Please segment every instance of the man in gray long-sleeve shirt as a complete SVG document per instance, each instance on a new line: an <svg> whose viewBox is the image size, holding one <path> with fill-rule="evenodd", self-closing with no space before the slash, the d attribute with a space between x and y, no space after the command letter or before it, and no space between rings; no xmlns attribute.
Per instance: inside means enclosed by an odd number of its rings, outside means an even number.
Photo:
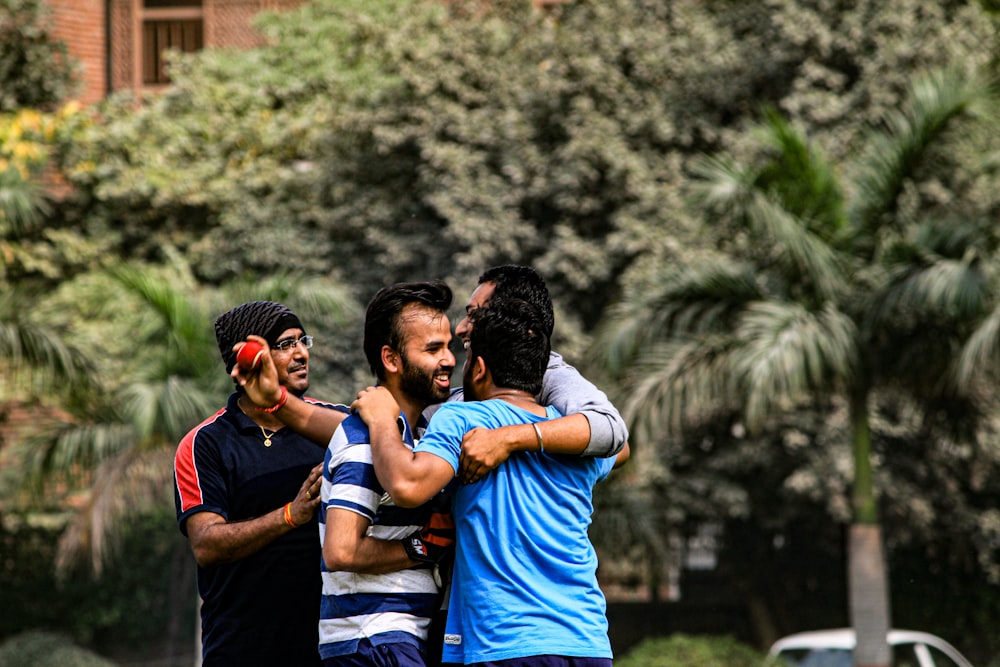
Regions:
<svg viewBox="0 0 1000 667"><path fill-rule="evenodd" d="M459 476L466 482L474 482L501 463L514 451L537 448L540 438L546 443L566 445L573 452L583 456L606 457L616 455L627 446L628 432L624 421L604 393L586 379L554 351L550 357L538 403L557 408L564 417L539 424L537 430L530 425L510 426L494 430L476 429L469 432L463 441ZM542 277L530 267L514 265L492 267L483 273L466 306L467 315L479 308L487 307L492 299L520 299L540 307L550 336L555 325L551 298ZM468 316L456 325L455 334L467 347L472 326ZM462 389L456 389L449 400L462 400Z"/></svg>

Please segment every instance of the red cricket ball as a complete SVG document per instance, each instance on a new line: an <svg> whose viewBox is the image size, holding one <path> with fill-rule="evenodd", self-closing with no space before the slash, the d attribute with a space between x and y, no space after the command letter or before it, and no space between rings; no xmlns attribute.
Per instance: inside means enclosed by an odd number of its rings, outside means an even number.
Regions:
<svg viewBox="0 0 1000 667"><path fill-rule="evenodd" d="M245 370L255 370L260 364L260 360L263 353L263 346L259 343L252 341L248 341L238 350L236 360L238 365Z"/></svg>

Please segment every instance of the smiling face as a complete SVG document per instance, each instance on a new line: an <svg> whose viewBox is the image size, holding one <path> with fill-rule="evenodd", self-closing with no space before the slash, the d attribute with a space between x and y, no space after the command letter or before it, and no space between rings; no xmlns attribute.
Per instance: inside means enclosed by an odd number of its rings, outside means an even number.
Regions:
<svg viewBox="0 0 1000 667"><path fill-rule="evenodd" d="M412 304L405 307L400 317L403 333L403 340L399 354L401 363L400 388L412 402L426 406L446 400L449 396L451 387L450 378L455 365L455 358L449 347L452 339L449 320L446 315L421 305Z"/></svg>
<svg viewBox="0 0 1000 667"><path fill-rule="evenodd" d="M465 309L466 315L455 328L455 335L463 342L463 346L467 349L469 344L473 325L470 314L476 310L487 306L493 295L496 284L491 281L480 283L470 297Z"/></svg>
<svg viewBox="0 0 1000 667"><path fill-rule="evenodd" d="M309 351L304 344L297 344L286 350L280 350L272 347L271 354L277 371L279 383L285 386L292 393L298 396L304 395L309 386L308 373ZM292 328L284 331L277 337L276 344L289 340L298 340L305 332L299 328Z"/></svg>

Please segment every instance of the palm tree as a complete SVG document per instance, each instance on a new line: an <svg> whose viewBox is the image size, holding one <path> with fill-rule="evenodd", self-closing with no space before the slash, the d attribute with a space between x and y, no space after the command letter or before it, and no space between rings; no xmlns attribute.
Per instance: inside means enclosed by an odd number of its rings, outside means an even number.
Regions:
<svg viewBox="0 0 1000 667"><path fill-rule="evenodd" d="M112 366L115 382L105 379L103 391L91 394L91 401L73 406L71 416L24 443L25 482L38 491L78 470L85 473L74 480L89 485L85 502L61 536L56 569L65 574L72 565L87 562L99 576L130 523L154 512L173 512L173 457L176 446L189 429L219 408L232 386L221 365L213 327L214 316L236 303L254 299L273 299L292 304L304 319L340 322L356 313L356 305L335 286L286 273L256 281L235 283L220 291L198 288L182 260L175 257L170 269L124 264L111 266L93 294L76 293L78 299L103 313L137 310L131 318L114 321L114 336L103 336L106 356L120 358L104 363ZM193 580L193 561L179 533L173 562L182 580ZM171 617L175 633L168 643L172 650L183 625L179 617L192 589L178 584Z"/></svg>
<svg viewBox="0 0 1000 667"><path fill-rule="evenodd" d="M951 157L958 128L984 122L995 90L978 77L942 71L914 78L907 108L893 113L869 136L857 161L834 165L791 124L771 111L760 130L766 152L753 166L719 157L702 160L696 201L711 217L716 247L687 265L662 264L657 275L611 311L599 340L607 366L625 380L631 393L624 405L637 441L653 443L665 426L674 432L735 410L753 431L793 406L836 395L848 405L854 472L848 570L850 616L858 635L855 665L888 665L889 598L871 450L871 415L879 396L892 391L922 407L926 421L957 413L967 416L974 401L968 368L999 349L1000 313L996 224L963 210L946 215L913 204L914 183ZM979 324L982 344L962 357L962 347Z"/></svg>
<svg viewBox="0 0 1000 667"><path fill-rule="evenodd" d="M48 208L44 194L34 181L28 178L12 164L0 172L0 379L0 403L38 404L43 396L58 396L64 399L85 395L94 389L92 378L93 365L82 350L66 341L60 330L38 314L37 305L43 294L40 286L24 282L8 283L8 265L21 251L20 240L41 223Z"/></svg>
<svg viewBox="0 0 1000 667"><path fill-rule="evenodd" d="M175 446L191 427L216 410L232 385L221 366L212 323L216 314L231 306L230 293L240 300L265 298L293 302L304 317L332 317L341 320L357 311L355 306L344 294L330 285L285 274L257 281L250 290L245 283L234 284L221 293L197 288L182 261L176 259L172 270L165 272L135 265L115 265L107 273L121 292L105 292L95 297L109 303L126 299L136 300L142 312L119 333L125 347L116 353L129 355L127 361L115 369L125 376L90 404L77 409L73 417L31 442L27 480L38 482L56 472L79 468L94 473L87 502L61 539L59 567L69 566L86 555L98 575L107 559L109 540L115 540L128 519L155 508L172 507L172 463Z"/></svg>

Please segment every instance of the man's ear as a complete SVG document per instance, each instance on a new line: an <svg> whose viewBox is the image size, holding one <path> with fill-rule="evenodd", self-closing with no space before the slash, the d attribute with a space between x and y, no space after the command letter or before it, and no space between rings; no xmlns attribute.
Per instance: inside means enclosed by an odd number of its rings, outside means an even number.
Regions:
<svg viewBox="0 0 1000 667"><path fill-rule="evenodd" d="M472 371L472 380L477 383L482 382L487 379L489 372L482 357L478 355L473 362Z"/></svg>
<svg viewBox="0 0 1000 667"><path fill-rule="evenodd" d="M388 345L383 345L381 349L381 362L387 374L396 374L402 371L401 359L399 353Z"/></svg>

